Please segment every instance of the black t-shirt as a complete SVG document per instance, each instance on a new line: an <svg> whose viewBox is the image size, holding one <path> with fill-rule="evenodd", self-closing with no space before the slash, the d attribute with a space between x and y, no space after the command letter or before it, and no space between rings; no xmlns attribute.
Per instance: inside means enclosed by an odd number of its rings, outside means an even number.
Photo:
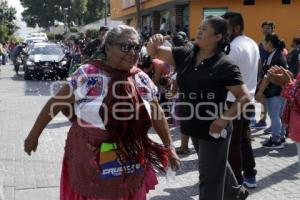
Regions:
<svg viewBox="0 0 300 200"><path fill-rule="evenodd" d="M196 54L199 49L196 45L192 48L186 47L177 47L172 49L172 52L176 67L177 75L177 81L179 88L179 104L177 104L179 110L179 114L181 125L181 130L183 134L189 135L197 138L209 140L216 140L209 135L209 128L212 122L223 114L228 91L225 86L243 85L241 74L238 66L234 65L229 58L229 57L222 52L218 53L212 57L203 61L203 62L196 67Z"/></svg>
<svg viewBox="0 0 300 200"><path fill-rule="evenodd" d="M300 46L298 46L292 50L287 56L287 60L289 68L289 70L293 73L294 77L296 77L298 73L299 58L300 52Z"/></svg>
<svg viewBox="0 0 300 200"><path fill-rule="evenodd" d="M269 63L267 62L269 58L267 59L263 65L263 69L265 75L269 69L273 66L275 65L285 67L283 68L287 68L287 62L285 57L282 52L283 51L277 50L276 50L274 54L270 54L269 57L272 56L271 58L271 62ZM264 92L264 94L266 98L270 98L276 96L280 96L281 90L282 90L281 87L275 84L271 83L270 82L268 86Z"/></svg>
<svg viewBox="0 0 300 200"><path fill-rule="evenodd" d="M100 39L95 39L95 40L87 44L86 48L83 51L83 55L90 57L94 54L92 53L95 53L98 47L100 47L101 43L102 43Z"/></svg>

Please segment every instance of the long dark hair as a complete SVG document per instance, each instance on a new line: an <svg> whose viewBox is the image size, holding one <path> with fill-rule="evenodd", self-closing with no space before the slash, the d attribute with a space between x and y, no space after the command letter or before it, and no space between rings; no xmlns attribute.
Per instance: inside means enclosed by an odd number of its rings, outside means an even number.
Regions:
<svg viewBox="0 0 300 200"><path fill-rule="evenodd" d="M272 42L270 43L274 46L273 47L281 51L285 48L285 43L282 39L281 41L278 36L275 33L273 34L266 35L265 40L267 42Z"/></svg>
<svg viewBox="0 0 300 200"><path fill-rule="evenodd" d="M215 34L221 34L222 36L222 38L219 43L216 50L225 52L225 54L229 54L230 50L230 38L228 37L227 30L227 24L226 20L219 16L212 15L205 17L205 21L207 21L211 25L214 30Z"/></svg>
<svg viewBox="0 0 300 200"><path fill-rule="evenodd" d="M211 16L207 16L204 20L208 22L211 26L213 29L215 34L221 34L222 36L222 38L218 44L217 47L216 53L224 52L224 53L228 55L230 51L230 38L228 37L227 30L227 22L221 17L213 15L209 15ZM186 66L178 75L182 74L186 71L188 67L194 60L189 58L194 58L195 60L195 56L200 50L200 48L195 42L192 48L192 53L188 56L185 58L186 62Z"/></svg>

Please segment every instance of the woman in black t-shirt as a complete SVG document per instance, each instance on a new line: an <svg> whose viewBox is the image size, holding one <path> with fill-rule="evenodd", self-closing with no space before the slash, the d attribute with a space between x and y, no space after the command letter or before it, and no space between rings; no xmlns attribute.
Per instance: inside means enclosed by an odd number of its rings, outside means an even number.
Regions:
<svg viewBox="0 0 300 200"><path fill-rule="evenodd" d="M278 148L276 149L284 148L285 138L285 132L283 126L281 122L281 116L285 103L284 98L280 96L281 90L282 90L280 86L274 84L269 82L266 77L265 77L259 87L256 97L257 100L262 102L264 97L266 98L267 108L271 121L271 127L272 135L263 145L264 148ZM287 62L285 57L283 54L283 50L285 46L284 42L280 40L276 34L272 34L266 36L263 42L263 45L266 51L268 51L270 54L268 58L263 65L264 74L267 74L267 72L271 67L275 65L280 66L287 68Z"/></svg>
<svg viewBox="0 0 300 200"><path fill-rule="evenodd" d="M198 29L196 39L193 48L184 47L172 48L162 46L164 39L163 35L157 34L151 37L147 47L148 53L153 57L163 60L176 68L180 102L179 109L181 124L181 131L191 136L199 158L200 186L200 192L199 199L204 200L245 199L249 193L242 186L238 186L235 178L227 161L227 157L231 133L230 123L232 119L239 115L243 109L237 107L244 108L244 104L251 102L247 89L242 81L241 74L238 67L234 65L225 53L228 53L230 48L227 36L227 26L226 22L223 18L215 16L209 16L202 21ZM235 96L237 100L229 110L225 111L225 103L228 91L232 92ZM227 137L221 132L227 133ZM226 175L226 185L225 182L225 173Z"/></svg>

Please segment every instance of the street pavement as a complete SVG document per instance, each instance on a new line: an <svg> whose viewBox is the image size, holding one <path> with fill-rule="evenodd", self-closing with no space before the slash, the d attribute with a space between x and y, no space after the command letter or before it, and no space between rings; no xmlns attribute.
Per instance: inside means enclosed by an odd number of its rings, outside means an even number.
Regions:
<svg viewBox="0 0 300 200"><path fill-rule="evenodd" d="M1 66L0 77L0 200L3 185L5 200L59 200L59 184L61 165L61 161L63 156L64 144L70 123L60 114L50 123L44 131L40 139L37 151L30 157L25 154L23 150L23 142L43 106L57 87L52 87L54 82L48 81L24 81L23 76L16 76L11 65ZM297 162L296 147L290 140L287 140L287 146L281 150L269 150L261 148L261 143L270 136L264 135L262 131L253 131L252 135L253 139L253 147L256 159L258 173L257 178L258 188L250 190L250 195L249 200L300 200L300 170ZM189 155L181 157L182 163L182 167L177 173L175 181L167 183L164 176L159 176L159 183L154 191L149 192L147 199L152 200L189 200L198 199L198 181L197 158L193 150ZM175 146L179 146L180 138L179 130L175 128L171 128L172 135ZM150 135L153 139L158 141L157 135L151 130Z"/></svg>

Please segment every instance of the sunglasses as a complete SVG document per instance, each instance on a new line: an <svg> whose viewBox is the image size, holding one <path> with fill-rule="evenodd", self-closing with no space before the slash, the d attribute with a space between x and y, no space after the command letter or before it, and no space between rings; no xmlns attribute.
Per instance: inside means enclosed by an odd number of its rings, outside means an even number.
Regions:
<svg viewBox="0 0 300 200"><path fill-rule="evenodd" d="M126 43L113 43L110 45L116 45L120 47L121 52L127 53L131 51L132 49L136 54L140 53L142 46L140 44Z"/></svg>

